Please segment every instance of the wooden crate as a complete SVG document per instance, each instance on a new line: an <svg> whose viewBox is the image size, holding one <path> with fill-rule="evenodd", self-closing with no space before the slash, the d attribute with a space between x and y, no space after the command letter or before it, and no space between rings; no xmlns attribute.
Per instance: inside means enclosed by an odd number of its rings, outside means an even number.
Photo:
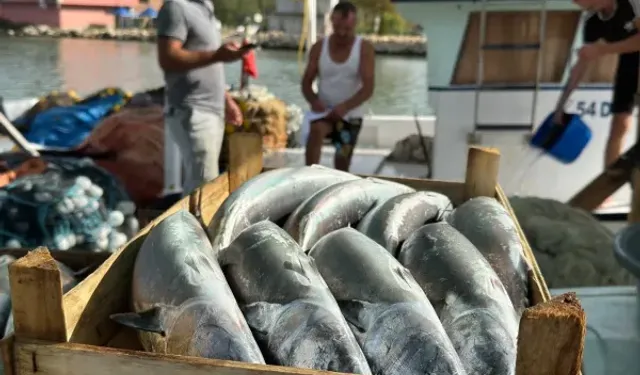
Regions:
<svg viewBox="0 0 640 375"><path fill-rule="evenodd" d="M20 375L39 373L49 375L137 375L141 374L172 375L178 372L184 375L223 375L276 374L319 375L327 372L142 352L135 333L110 321L109 314L129 311L130 280L136 255L146 235L155 224L180 209L189 210L206 225L227 196L245 181L262 171L262 150L259 136L239 132L230 138L229 172L196 190L191 196L184 198L147 226L133 239L110 257L92 274L63 296L61 289L59 271L46 251L33 252L15 262L10 268L16 337L12 344L13 364L8 368ZM532 266L530 298L535 305L526 310L521 321L518 345L517 375L562 375L577 374L580 368L585 331L584 313L574 295L568 294L552 300L526 239L519 230L526 257ZM496 183L499 155L495 150L470 148L466 182L454 182L396 178L387 179L400 182L419 190L430 190L447 194L455 204L476 196L493 196L505 206L515 221L515 216L503 191Z"/></svg>
<svg viewBox="0 0 640 375"><path fill-rule="evenodd" d="M51 253L52 258L63 263L74 271L85 271L90 272L94 270L108 258L112 254L108 253L96 253L85 251L59 251ZM16 336L12 335L0 340L0 354L2 357L5 374L11 374L15 373L13 366L13 343ZM24 257L30 251L34 249L0 249L0 255L10 255L17 259Z"/></svg>

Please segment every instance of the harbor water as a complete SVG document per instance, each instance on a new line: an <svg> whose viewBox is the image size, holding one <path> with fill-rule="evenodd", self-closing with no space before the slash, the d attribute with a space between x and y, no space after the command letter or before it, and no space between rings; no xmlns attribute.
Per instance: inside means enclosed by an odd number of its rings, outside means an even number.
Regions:
<svg viewBox="0 0 640 375"><path fill-rule="evenodd" d="M3 73L0 77L0 96L10 99L40 96L52 90L71 89L83 94L109 86L118 86L134 92L163 85L161 72L156 61L155 44L134 42L70 39L24 38L0 37L0 64ZM376 89L374 97L367 106L371 114L394 115L430 114L425 98L427 94L426 64L423 58L409 57L379 56L376 61ZM304 101L300 93L301 66L296 51L258 50L257 54L260 77L253 83L268 87L270 91L287 102L304 106ZM235 84L239 82L240 64L227 65L227 84Z"/></svg>

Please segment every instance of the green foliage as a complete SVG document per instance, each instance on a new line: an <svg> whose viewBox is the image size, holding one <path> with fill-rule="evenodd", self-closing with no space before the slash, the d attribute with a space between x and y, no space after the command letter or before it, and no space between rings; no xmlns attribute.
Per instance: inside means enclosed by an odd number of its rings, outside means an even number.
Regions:
<svg viewBox="0 0 640 375"><path fill-rule="evenodd" d="M396 11L390 0L351 0L359 8L359 16L358 33L370 34L374 32L375 18L381 17L378 33L383 35L400 34L407 34L411 29L411 25L406 22ZM276 0L213 0L215 5L215 13L218 18L224 25L235 26L243 23L246 17L251 17L256 13L260 13L265 16L274 11Z"/></svg>
<svg viewBox="0 0 640 375"><path fill-rule="evenodd" d="M238 25L243 23L246 17L251 17L256 13L260 13L264 16L274 11L275 7L275 0L214 0L216 18L217 17L224 25Z"/></svg>
<svg viewBox="0 0 640 375"><path fill-rule="evenodd" d="M382 35L397 35L404 34L411 30L411 25L401 16L395 12L384 12L381 18L380 28L379 33Z"/></svg>

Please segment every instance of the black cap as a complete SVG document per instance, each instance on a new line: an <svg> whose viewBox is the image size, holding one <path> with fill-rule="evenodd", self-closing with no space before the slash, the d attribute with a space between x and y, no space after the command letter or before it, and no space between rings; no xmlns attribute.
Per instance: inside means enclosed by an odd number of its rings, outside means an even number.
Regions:
<svg viewBox="0 0 640 375"><path fill-rule="evenodd" d="M333 9L332 13L339 13L343 16L347 16L352 13L356 13L357 12L357 8L356 7L352 2L348 1L340 1Z"/></svg>

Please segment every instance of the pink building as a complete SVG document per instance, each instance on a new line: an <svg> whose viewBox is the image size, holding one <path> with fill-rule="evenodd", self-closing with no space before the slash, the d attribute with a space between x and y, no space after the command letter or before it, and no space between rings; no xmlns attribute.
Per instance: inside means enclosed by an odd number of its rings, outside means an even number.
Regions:
<svg viewBox="0 0 640 375"><path fill-rule="evenodd" d="M82 29L92 25L99 26L114 27L116 20L112 10L119 7L138 8L143 0L1 0L0 5L0 17L14 22L47 25L52 27L70 29Z"/></svg>

